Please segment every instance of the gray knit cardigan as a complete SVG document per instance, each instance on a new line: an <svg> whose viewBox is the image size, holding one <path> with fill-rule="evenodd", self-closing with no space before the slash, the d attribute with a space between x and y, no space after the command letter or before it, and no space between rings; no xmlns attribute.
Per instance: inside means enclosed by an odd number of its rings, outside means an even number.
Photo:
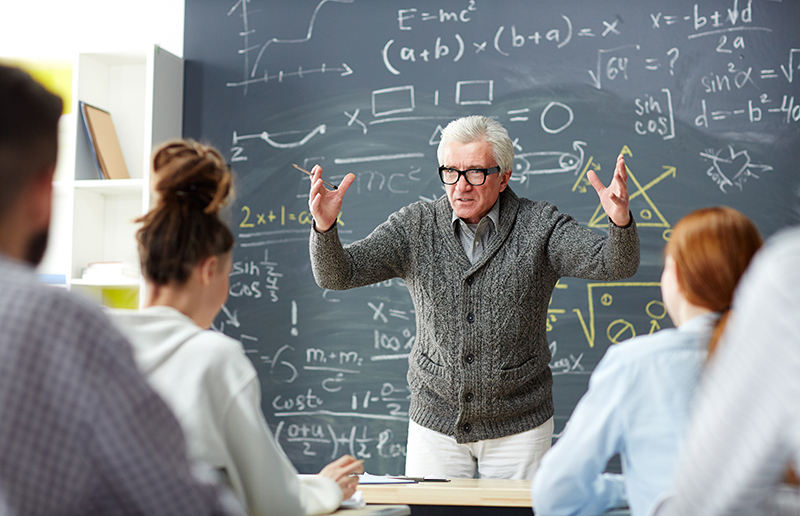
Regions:
<svg viewBox="0 0 800 516"><path fill-rule="evenodd" d="M325 234L311 230L310 253L315 280L321 288L340 290L363 286L396 277L404 279L416 310L416 339L409 358L408 382L411 390L409 417L420 425L454 437L460 443L506 436L532 429L547 421L554 414L549 346L546 331L547 305L558 278L565 276L608 281L633 276L639 266L639 239L634 221L624 229L610 223L606 238L579 226L571 216L559 212L552 204L517 197L509 187L500 194L500 224L477 263L471 264L453 230L451 205L445 195L433 203L416 202L394 213L366 238L342 247L335 224Z"/></svg>

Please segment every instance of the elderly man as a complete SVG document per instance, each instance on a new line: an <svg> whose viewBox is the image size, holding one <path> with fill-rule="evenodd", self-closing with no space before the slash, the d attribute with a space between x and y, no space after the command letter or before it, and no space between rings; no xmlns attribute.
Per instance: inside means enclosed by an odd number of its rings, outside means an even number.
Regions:
<svg viewBox="0 0 800 516"><path fill-rule="evenodd" d="M639 237L628 207L627 176L622 155L618 158L613 180L607 189L592 171L588 175L610 220L608 237L602 237L580 227L572 217L558 212L553 205L517 197L508 186L513 164L513 144L503 126L487 117L473 116L453 121L444 129L438 149L439 174L448 195L432 203L416 202L396 212L367 237L343 248L335 224L345 194L355 177L348 173L337 190L327 190L321 180L322 168L314 167L308 205L315 221L309 244L314 278L323 289L348 289L399 277L405 281L416 309L416 341L409 358L408 380L411 393L406 475L472 478L477 471L482 478L532 478L542 455L551 446L554 412L546 324L547 304L557 281L562 276L614 281L635 274L639 263Z"/></svg>
<svg viewBox="0 0 800 516"><path fill-rule="evenodd" d="M51 210L52 182L56 161L58 124L63 102L19 69L0 65L0 268L0 513L33 515L140 514L184 515L223 514L222 500L234 500L231 495L193 477L185 452L185 442L177 420L137 370L129 345L98 308L65 292L39 283L32 269L45 252ZM241 507L235 504L227 509L242 515Z"/></svg>

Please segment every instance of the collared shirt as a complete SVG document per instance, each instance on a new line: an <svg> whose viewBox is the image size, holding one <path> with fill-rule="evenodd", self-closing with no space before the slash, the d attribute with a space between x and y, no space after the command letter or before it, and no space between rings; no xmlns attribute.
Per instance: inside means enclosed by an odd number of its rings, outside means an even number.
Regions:
<svg viewBox="0 0 800 516"><path fill-rule="evenodd" d="M591 376L588 390L575 408L564 433L543 459L532 484L533 509L536 514L568 514L579 515L600 514L612 508L629 505L633 516L645 516L659 496L669 487L694 392L707 354L707 344L719 314L708 314L693 318L676 329L667 329L611 346ZM624 475L603 473L610 458L619 452Z"/></svg>
<svg viewBox="0 0 800 516"><path fill-rule="evenodd" d="M195 515L222 514L218 490L212 484L202 484L192 475L180 426L166 405L148 385L136 367L129 345L95 305L68 293L39 283L30 268L0 257L0 497L10 514L41 515L51 514L72 515L103 514Z"/></svg>
<svg viewBox="0 0 800 516"><path fill-rule="evenodd" d="M699 389L675 477L674 496L659 516L695 515L700 516L773 514L798 515L800 502L797 491L775 489L789 463L800 467L800 319L800 269L797 264L800 253L800 226L773 236L753 260L738 286L733 303L733 310L722 340Z"/></svg>
<svg viewBox="0 0 800 516"><path fill-rule="evenodd" d="M481 219L477 225L472 225L465 222L453 212L452 217L452 221L455 234L459 238L465 253L472 264L475 264L482 254L495 230L499 223L500 201L499 196L488 214Z"/></svg>

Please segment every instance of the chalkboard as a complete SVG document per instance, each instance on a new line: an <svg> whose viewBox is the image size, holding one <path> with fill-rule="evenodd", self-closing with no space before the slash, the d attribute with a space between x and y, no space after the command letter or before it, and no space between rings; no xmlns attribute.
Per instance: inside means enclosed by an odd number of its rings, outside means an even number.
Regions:
<svg viewBox="0 0 800 516"><path fill-rule="evenodd" d="M314 284L308 254L308 178L290 165L308 168L319 162L327 180L337 184L350 171L358 177L346 196L338 229L345 243L363 238L394 211L414 201L435 199L445 194L436 172L439 129L452 119L474 113L494 117L508 129L517 151L510 186L519 196L550 201L598 234L607 231L606 220L585 174L594 169L608 185L617 153L624 152L630 173L631 208L642 240L642 264L633 279L609 283L563 278L553 293L548 322L558 436L602 355L612 343L670 326L659 290L663 247L675 223L689 211L708 205L730 205L750 216L765 236L800 221L797 161L800 139L800 2L785 0L623 0L410 0L402 2L367 0L186 0L184 135L216 145L226 155L237 176L237 199L230 216L236 239L230 296L214 327L241 341L260 374L265 418L299 471L313 473L344 452L364 459L368 472L403 473L408 414L407 358L415 338L415 309L400 279L349 291L324 291Z"/></svg>

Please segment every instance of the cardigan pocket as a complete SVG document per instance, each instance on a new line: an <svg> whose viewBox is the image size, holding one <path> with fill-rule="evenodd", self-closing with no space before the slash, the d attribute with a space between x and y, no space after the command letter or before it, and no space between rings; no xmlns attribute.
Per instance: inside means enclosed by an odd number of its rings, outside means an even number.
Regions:
<svg viewBox="0 0 800 516"><path fill-rule="evenodd" d="M435 362L426 354L422 350L412 354L417 365L423 370L439 377L444 377L446 372L445 367Z"/></svg>
<svg viewBox="0 0 800 516"><path fill-rule="evenodd" d="M539 362L534 356L524 362L520 365L509 369L500 369L495 376L495 383L498 395L502 397L511 396L517 394L521 391L528 391L527 385L541 373L541 367Z"/></svg>
<svg viewBox="0 0 800 516"><path fill-rule="evenodd" d="M427 355L423 352L418 350L412 351L409 372L409 383L413 386L412 390L432 392L439 396L447 398L451 393L452 387L447 368L435 362Z"/></svg>

